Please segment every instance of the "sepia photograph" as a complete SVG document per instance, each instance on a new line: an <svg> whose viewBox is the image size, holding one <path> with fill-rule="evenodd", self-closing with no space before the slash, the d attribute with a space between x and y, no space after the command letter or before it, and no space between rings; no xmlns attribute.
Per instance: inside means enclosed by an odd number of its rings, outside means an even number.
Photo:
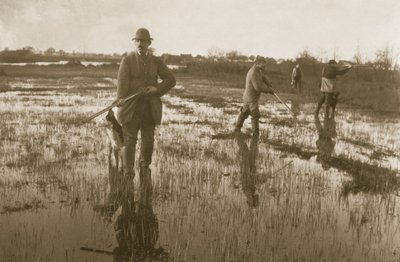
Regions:
<svg viewBox="0 0 400 262"><path fill-rule="evenodd" d="M298 262L400 262L400 0L168 0L0 0L0 262L110 262L115 261Z"/></svg>

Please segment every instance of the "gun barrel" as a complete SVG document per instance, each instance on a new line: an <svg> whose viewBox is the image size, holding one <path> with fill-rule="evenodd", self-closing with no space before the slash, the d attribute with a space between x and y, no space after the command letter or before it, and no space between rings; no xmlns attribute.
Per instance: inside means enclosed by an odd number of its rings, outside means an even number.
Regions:
<svg viewBox="0 0 400 262"><path fill-rule="evenodd" d="M115 107L123 104L127 101L140 96L144 94L143 93L141 90L141 92L134 94L123 99L122 102L118 103L115 102L119 100L114 101L111 105L97 112L83 120L81 123L82 124L86 123L100 115Z"/></svg>
<svg viewBox="0 0 400 262"><path fill-rule="evenodd" d="M369 65L352 65L352 67L372 67Z"/></svg>

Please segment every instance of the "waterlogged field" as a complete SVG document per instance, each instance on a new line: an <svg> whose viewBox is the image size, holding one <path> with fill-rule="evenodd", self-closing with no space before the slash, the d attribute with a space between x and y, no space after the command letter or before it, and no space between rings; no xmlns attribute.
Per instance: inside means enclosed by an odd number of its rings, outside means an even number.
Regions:
<svg viewBox="0 0 400 262"><path fill-rule="evenodd" d="M313 105L303 103L294 96L284 98L298 116L295 121L284 107L269 97L261 102L261 134L259 139L251 139L249 119L245 124L242 136L230 134L240 106L241 90L230 88L228 83L178 76L178 86L164 100L164 123L158 127L152 166L152 180L140 185L138 176L131 182L119 176L112 158L103 115L81 126L82 119L110 104L115 97L115 79L108 77L85 77L51 78L2 76L0 99L1 132L0 215L0 261L400 261L400 212L399 208L400 118L353 109L339 108L335 119L313 118Z"/></svg>

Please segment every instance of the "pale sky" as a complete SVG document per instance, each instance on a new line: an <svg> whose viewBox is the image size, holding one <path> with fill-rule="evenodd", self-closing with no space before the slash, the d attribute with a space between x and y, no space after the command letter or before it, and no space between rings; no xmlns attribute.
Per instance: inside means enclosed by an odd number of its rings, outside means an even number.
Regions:
<svg viewBox="0 0 400 262"><path fill-rule="evenodd" d="M384 48L387 44L400 54L400 0L246 0L93 0L0 0L0 49L8 48L13 49L29 46L43 50L52 47L69 51L109 53L130 51L134 48L131 39L138 27L148 27L154 40L152 45L156 50L156 54L169 53L175 54L186 53L206 55L208 49L216 47L226 51L236 50L246 55L262 55L277 58L293 58L306 48L315 56L332 57L334 52L342 59L350 59L354 55L358 45L363 56L373 58L376 50Z"/></svg>

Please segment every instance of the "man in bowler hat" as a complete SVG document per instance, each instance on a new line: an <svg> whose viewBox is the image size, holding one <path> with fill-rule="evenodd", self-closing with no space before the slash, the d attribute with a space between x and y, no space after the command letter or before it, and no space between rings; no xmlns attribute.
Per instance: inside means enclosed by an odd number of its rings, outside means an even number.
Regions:
<svg viewBox="0 0 400 262"><path fill-rule="evenodd" d="M156 125L161 124L162 110L162 105L160 97L167 93L176 83L175 78L164 62L159 58L148 52L153 39L147 29L139 27L133 39L136 50L123 57L119 68L118 75L117 98L122 99L137 93L143 94L128 101L118 108L117 117L119 122L122 126L124 141L122 152L124 176L133 179L135 175L134 169L136 145L139 129L141 133L141 142L139 164L139 170L140 184L148 180L151 176L149 165L151 164L154 144L154 134Z"/></svg>

